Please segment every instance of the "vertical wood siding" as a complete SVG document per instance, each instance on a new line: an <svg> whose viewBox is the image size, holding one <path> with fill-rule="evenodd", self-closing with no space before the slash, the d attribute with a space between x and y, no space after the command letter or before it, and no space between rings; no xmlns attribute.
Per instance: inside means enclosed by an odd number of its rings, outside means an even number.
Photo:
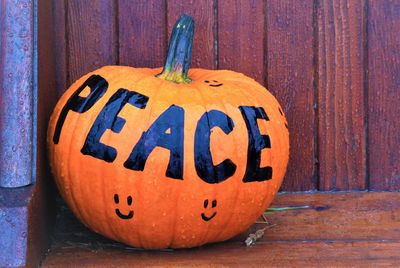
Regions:
<svg viewBox="0 0 400 268"><path fill-rule="evenodd" d="M283 187L284 191L301 191L318 189L318 181L317 164L315 136L316 122L314 106L315 98L314 80L315 78L314 67L313 35L313 1L288 1L274 0L267 1L266 12L266 29L265 33L266 45L266 63L266 86L277 98L281 104L288 120L290 136L290 154L289 165Z"/></svg>
<svg viewBox="0 0 400 268"><path fill-rule="evenodd" d="M363 0L340 0L336 1L325 0L318 2L317 11L317 34L318 42L317 53L318 89L317 95L318 113L318 149L320 189L327 190L342 190L365 189L366 185L365 141L364 110L364 59L363 24L365 14Z"/></svg>
<svg viewBox="0 0 400 268"><path fill-rule="evenodd" d="M375 190L400 190L400 184L400 69L400 1L374 1L370 0L368 3L368 19L367 23L368 37L367 41L368 49L368 59L367 63L368 77L368 82L366 86L368 109L366 116L368 119L368 145L369 179L370 189Z"/></svg>
<svg viewBox="0 0 400 268"><path fill-rule="evenodd" d="M213 69L229 69L242 72L266 86L280 101L288 119L291 136L291 153L288 171L282 190L287 191L330 190L400 190L400 1L345 0L331 1L326 0L290 1L275 0L227 1L219 0L183 1L161 0L142 1L74 0L60 1L54 3L57 62L56 70L57 90L60 94L76 79L87 72L106 64L117 64L141 67L162 67L171 29L179 14L186 13L194 17L196 24L192 66Z"/></svg>
<svg viewBox="0 0 400 268"><path fill-rule="evenodd" d="M191 67L198 68L215 69L214 41L216 40L214 34L214 25L216 18L214 12L214 2L211 0L187 0L183 1L167 1L167 9L166 18L168 38L169 39L172 29L176 21L183 12L193 17L195 21L195 34L193 43Z"/></svg>

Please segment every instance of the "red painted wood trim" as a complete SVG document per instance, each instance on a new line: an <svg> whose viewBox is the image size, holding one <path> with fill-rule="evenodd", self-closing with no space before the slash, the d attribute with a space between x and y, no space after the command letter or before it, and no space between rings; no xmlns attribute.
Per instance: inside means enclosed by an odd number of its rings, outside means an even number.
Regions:
<svg viewBox="0 0 400 268"><path fill-rule="evenodd" d="M67 87L80 77L87 73L105 65L111 65L116 64L116 58L117 52L116 41L115 9L116 1L107 1L95 0L91 1L73 0L68 0L66 3L66 29L67 33L66 37L67 49Z"/></svg>
<svg viewBox="0 0 400 268"><path fill-rule="evenodd" d="M232 70L240 72L254 79L261 84L264 84L264 8L263 1L253 0L255 1L218 1L218 68Z"/></svg>
<svg viewBox="0 0 400 268"><path fill-rule="evenodd" d="M342 1L319 1L317 18L318 46L318 113L319 117L318 136L319 173L320 177L319 190L366 190L365 134L364 113L364 34L364 0L354 1L344 0Z"/></svg>
<svg viewBox="0 0 400 268"><path fill-rule="evenodd" d="M369 142L368 146L370 190L383 190L400 191L400 185L400 98L400 1L368 1L368 17L367 34L368 38L367 42L368 48L368 88L367 92L368 96L368 110L367 114L368 122L368 138Z"/></svg>
<svg viewBox="0 0 400 268"><path fill-rule="evenodd" d="M139 1L119 0L118 5L119 43L119 64L135 67L147 67L151 68L163 66L165 58L167 38L166 33L166 8L164 0Z"/></svg>
<svg viewBox="0 0 400 268"><path fill-rule="evenodd" d="M267 66L266 71L268 89L277 97L287 117L290 135L290 159L282 191L304 191L317 189L318 177L315 155L315 138L316 132L314 104L315 100L314 76L315 72L314 60L313 15L313 1L290 1L272 0L267 2L266 11L266 52Z"/></svg>

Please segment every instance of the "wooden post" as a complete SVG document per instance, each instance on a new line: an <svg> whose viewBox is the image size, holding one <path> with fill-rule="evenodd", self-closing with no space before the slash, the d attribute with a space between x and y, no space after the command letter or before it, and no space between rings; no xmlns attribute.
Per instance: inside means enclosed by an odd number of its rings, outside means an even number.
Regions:
<svg viewBox="0 0 400 268"><path fill-rule="evenodd" d="M35 31L35 26L36 22L35 13L35 1L28 0L20 1L12 1L2 0L0 8L1 17L0 21L1 29L1 33L0 54L1 52L0 73L1 94L0 102L0 187L19 187L31 184L34 180L33 171L35 167L35 123L36 119L35 110L35 105L37 86L35 75L36 61L35 42L36 44Z"/></svg>
<svg viewBox="0 0 400 268"><path fill-rule="evenodd" d="M42 43L46 45L38 49L38 13L41 8L43 15L50 17L40 24L47 23L41 34L52 32L51 24L48 20L52 18L51 1L25 0L0 0L0 82L1 86L0 93L0 267L37 267L48 244L49 208L47 198L45 178L47 177L44 140L46 131L47 119L52 101L38 105L38 83L40 77L44 78L45 72L38 76L38 52L45 50L48 55L52 55L49 45L51 41L47 39ZM54 69L54 66L48 65L44 69Z"/></svg>

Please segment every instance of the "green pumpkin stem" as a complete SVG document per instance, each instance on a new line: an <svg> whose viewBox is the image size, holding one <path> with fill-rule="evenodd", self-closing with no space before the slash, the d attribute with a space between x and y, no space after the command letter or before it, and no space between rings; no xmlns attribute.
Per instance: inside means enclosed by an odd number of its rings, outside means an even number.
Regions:
<svg viewBox="0 0 400 268"><path fill-rule="evenodd" d="M188 72L190 64L193 39L194 31L194 21L192 17L187 15L182 15L175 24L171 34L169 46L165 64L162 72L156 76L163 79L177 83L189 83L192 81L188 76Z"/></svg>

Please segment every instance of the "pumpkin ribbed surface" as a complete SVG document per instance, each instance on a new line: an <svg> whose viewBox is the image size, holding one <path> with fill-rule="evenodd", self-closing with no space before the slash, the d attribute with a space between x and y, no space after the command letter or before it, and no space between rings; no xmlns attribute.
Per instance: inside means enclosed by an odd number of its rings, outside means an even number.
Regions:
<svg viewBox="0 0 400 268"><path fill-rule="evenodd" d="M76 216L91 229L112 239L137 247L152 249L167 248L186 248L229 239L247 229L267 208L282 183L289 157L289 136L286 119L277 101L267 90L252 79L236 72L220 70L189 69L194 27L193 18L183 15L174 26L164 69L135 68L124 66L105 66L78 79L63 95L56 106L50 120L47 137L50 165L61 194Z"/></svg>
<svg viewBox="0 0 400 268"><path fill-rule="evenodd" d="M188 74L194 81L190 84L176 84L154 77L161 69L140 69L118 66L106 66L82 77L69 88L57 104L50 121L48 132L50 160L57 184L63 197L79 219L93 230L118 241L143 248L192 247L211 242L226 240L248 228L268 206L281 185L288 161L289 139L285 119L275 98L255 81L241 74L230 71L211 71L200 69L191 69ZM183 152L184 162L182 179L175 179L165 176L170 157L169 150L157 146L148 157L143 171L127 169L124 165L141 136L164 111L172 105L179 106L184 110L183 139L184 148ZM117 155L113 163L80 153L90 130L107 102L121 87L148 96L147 108L141 109L126 104L117 115L126 120L120 132L115 133L108 129L102 135L99 142L117 149ZM221 111L230 117L234 124L233 130L227 135L217 127L211 128L210 143L212 162L216 165L228 158L236 165L235 174L219 183L206 183L198 176L195 166L194 143L198 121L206 111ZM260 133L269 135L271 147L262 150L260 166L272 166L272 179L243 183L247 164L248 130L239 106L262 107L270 120L257 120ZM70 111L65 118L57 145L51 141L62 109L70 97L93 74L102 76L108 83L108 90L88 111L81 113ZM121 219L115 212L117 208L123 215L133 211L132 219ZM207 216L216 215L207 222L200 217L202 213ZM84 89L79 95L86 98L88 89ZM210 82L223 85L217 87L209 86ZM114 201L118 194L118 204ZM128 205L128 196L132 201Z"/></svg>

